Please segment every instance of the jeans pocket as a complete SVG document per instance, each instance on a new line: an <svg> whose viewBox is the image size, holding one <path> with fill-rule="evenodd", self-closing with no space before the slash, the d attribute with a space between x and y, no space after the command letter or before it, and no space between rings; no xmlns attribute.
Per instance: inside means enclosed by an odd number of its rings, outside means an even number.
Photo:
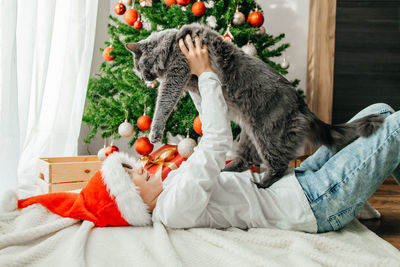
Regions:
<svg viewBox="0 0 400 267"><path fill-rule="evenodd" d="M364 203L358 203L355 205L347 208L333 215L329 216L328 221L332 227L335 231L341 229L353 220Z"/></svg>

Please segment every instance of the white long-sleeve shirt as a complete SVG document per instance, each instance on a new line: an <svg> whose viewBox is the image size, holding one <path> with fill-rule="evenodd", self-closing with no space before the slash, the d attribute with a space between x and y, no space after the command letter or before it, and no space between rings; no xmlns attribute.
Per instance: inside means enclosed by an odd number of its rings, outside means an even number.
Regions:
<svg viewBox="0 0 400 267"><path fill-rule="evenodd" d="M191 94L199 113L202 124L203 136L193 154L177 170L171 171L163 185L163 191L159 196L152 216L153 222L161 222L165 225L172 228L209 227L216 228L238 227L243 229L255 227L260 227L296 230L315 233L317 229L317 223L306 197L292 170L285 176L268 188L264 189L257 188L253 181L260 181L263 175L249 171L241 172L221 172L225 165L225 157L232 145L232 134L227 112L227 106L223 97L220 81L215 73L205 72L199 76L199 89L201 97Z"/></svg>

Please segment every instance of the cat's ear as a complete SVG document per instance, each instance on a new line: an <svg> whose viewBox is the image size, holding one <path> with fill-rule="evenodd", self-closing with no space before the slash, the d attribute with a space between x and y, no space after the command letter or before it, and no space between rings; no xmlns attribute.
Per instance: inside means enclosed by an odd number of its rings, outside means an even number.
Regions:
<svg viewBox="0 0 400 267"><path fill-rule="evenodd" d="M138 43L126 43L125 45L126 49L137 55L141 55L142 53L141 49Z"/></svg>

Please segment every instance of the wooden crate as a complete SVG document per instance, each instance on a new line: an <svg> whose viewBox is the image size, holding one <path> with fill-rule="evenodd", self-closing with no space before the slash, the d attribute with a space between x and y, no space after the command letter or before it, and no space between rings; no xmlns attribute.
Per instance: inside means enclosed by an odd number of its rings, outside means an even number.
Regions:
<svg viewBox="0 0 400 267"><path fill-rule="evenodd" d="M44 193L49 193L79 189L85 186L90 178L95 174L95 172L101 168L102 161L99 160L97 156L79 156L75 157L62 157L40 158L38 162L38 176L37 183L41 188Z"/></svg>
<svg viewBox="0 0 400 267"><path fill-rule="evenodd" d="M304 155L302 156L301 156L297 158L294 160L290 161L289 166L290 167L295 167L293 168L299 167L302 162L308 157L308 155Z"/></svg>

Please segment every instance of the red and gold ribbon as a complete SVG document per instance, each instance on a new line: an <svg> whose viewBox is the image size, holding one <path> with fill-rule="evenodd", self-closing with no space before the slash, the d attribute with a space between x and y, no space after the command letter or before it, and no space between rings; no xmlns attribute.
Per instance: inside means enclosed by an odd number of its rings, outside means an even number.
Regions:
<svg viewBox="0 0 400 267"><path fill-rule="evenodd" d="M171 162L168 162L169 158L170 158L175 155L177 151L177 147L176 146L172 147L167 147L162 149L153 155L140 157L140 160L146 169L148 169L154 165L158 165L155 175L161 175L162 169L164 165L172 170L174 170L178 168L175 163Z"/></svg>

